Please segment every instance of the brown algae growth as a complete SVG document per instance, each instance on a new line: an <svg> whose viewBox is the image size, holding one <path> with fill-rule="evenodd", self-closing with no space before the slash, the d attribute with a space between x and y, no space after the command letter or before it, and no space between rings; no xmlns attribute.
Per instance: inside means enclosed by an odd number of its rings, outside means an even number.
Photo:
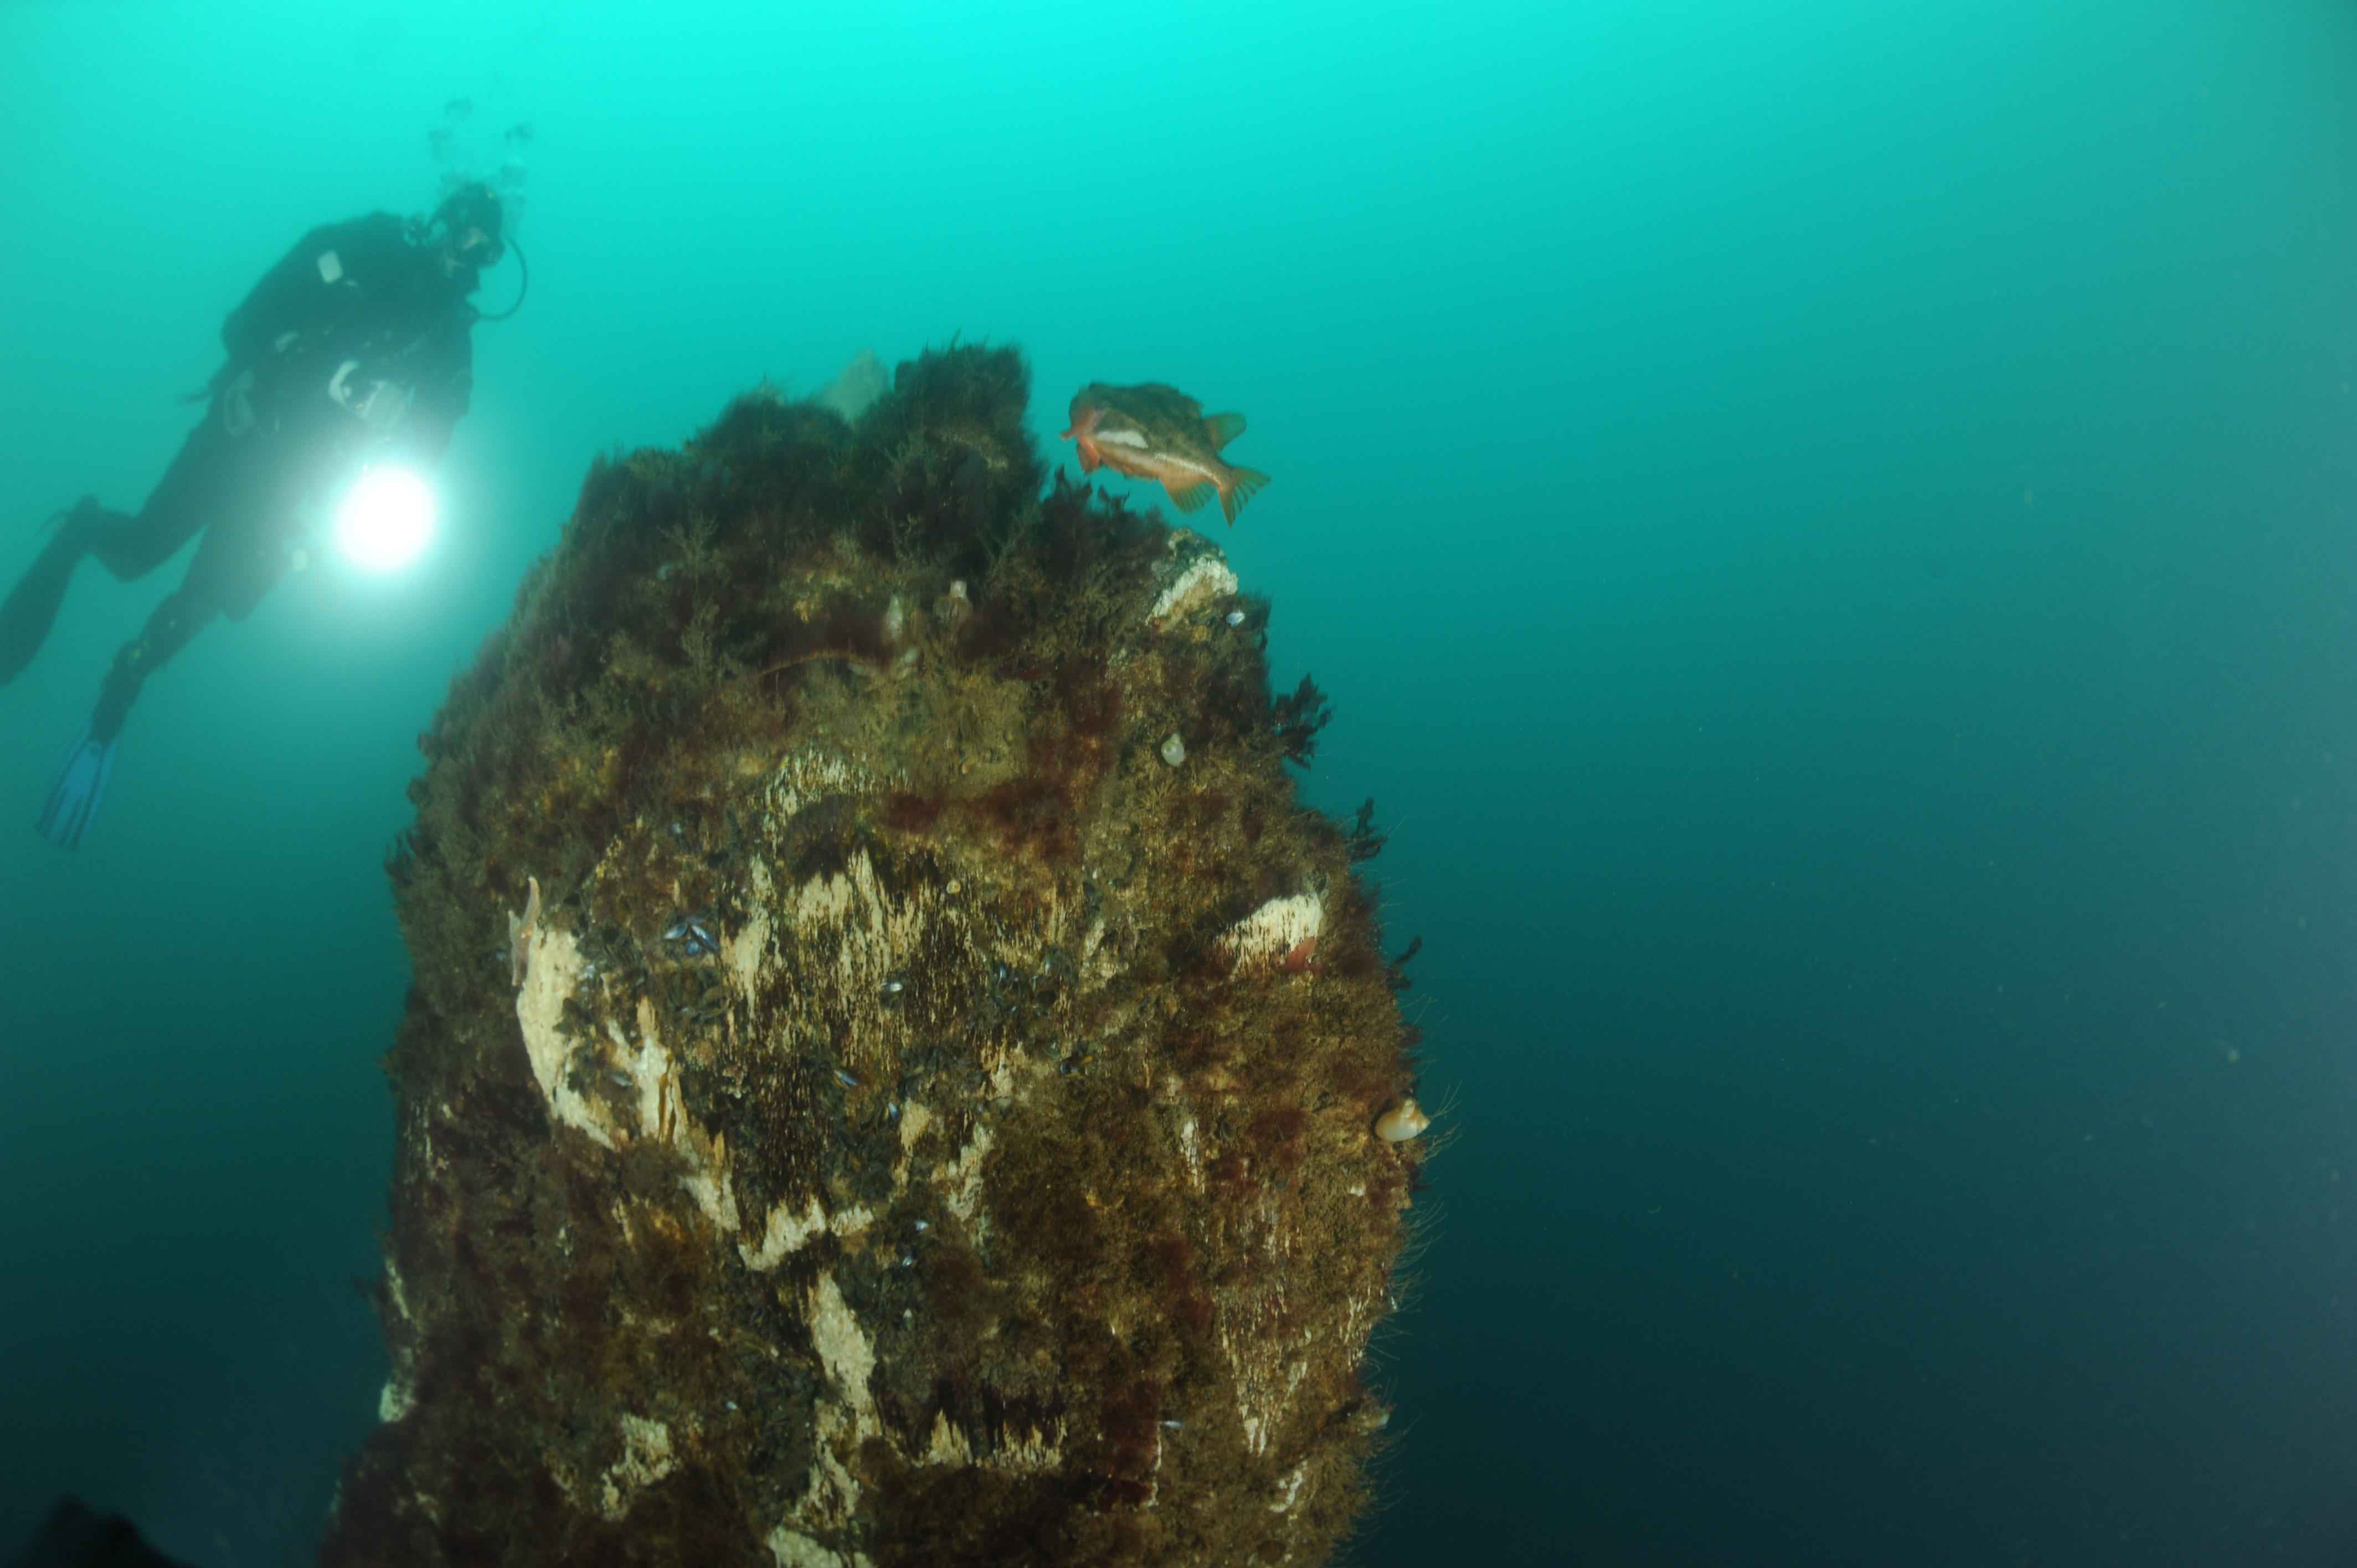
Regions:
<svg viewBox="0 0 2357 1568"><path fill-rule="evenodd" d="M685 447L597 461L566 530L426 735L415 822L389 863L415 979L388 1065L399 1136L381 1308L393 1359L377 1429L348 1466L323 1560L331 1564L1318 1563L1368 1502L1367 1466L1388 1412L1361 1380L1369 1334L1388 1314L1424 1142L1392 1139L1414 1062L1361 862L1382 842L1300 805L1284 764L1308 760L1327 712L1314 685L1272 700L1263 650L1265 615L1208 542L1046 472L1023 426L1028 373L1013 349L962 347L909 362L858 422L766 392L741 398Z"/></svg>

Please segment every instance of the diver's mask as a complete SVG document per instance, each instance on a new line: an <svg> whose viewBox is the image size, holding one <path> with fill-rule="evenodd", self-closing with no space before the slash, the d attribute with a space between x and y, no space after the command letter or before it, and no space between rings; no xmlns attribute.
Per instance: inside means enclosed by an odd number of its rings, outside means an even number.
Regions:
<svg viewBox="0 0 2357 1568"><path fill-rule="evenodd" d="M482 271L497 265L506 253L502 231L504 213L500 199L490 186L472 180L455 188L436 209L420 237L424 242L432 245L453 271L462 268Z"/></svg>

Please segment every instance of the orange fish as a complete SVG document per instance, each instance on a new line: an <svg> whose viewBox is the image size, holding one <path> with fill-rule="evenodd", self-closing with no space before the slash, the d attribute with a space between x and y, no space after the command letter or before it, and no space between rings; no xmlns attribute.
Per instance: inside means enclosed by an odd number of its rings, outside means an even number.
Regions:
<svg viewBox="0 0 2357 1568"><path fill-rule="evenodd" d="M1075 440L1083 474L1103 465L1129 477L1159 481L1181 512L1194 511L1217 492L1225 519L1232 527L1243 504L1269 481L1267 474L1228 464L1220 456L1221 448L1244 431L1245 418L1236 412L1204 416L1200 403L1159 382L1124 387L1092 382L1072 397L1065 438Z"/></svg>

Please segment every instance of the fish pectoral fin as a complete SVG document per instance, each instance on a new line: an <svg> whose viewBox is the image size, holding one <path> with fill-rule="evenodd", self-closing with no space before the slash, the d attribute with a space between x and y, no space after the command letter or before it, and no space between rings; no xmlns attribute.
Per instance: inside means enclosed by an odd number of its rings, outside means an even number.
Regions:
<svg viewBox="0 0 2357 1568"><path fill-rule="evenodd" d="M1245 417L1240 413L1229 412L1209 416L1204 423L1208 437L1212 447L1216 450L1243 434L1246 426Z"/></svg>
<svg viewBox="0 0 2357 1568"><path fill-rule="evenodd" d="M1183 512L1191 512L1200 508L1211 499L1214 487L1208 479L1200 479L1192 483L1182 485L1166 480L1165 486L1176 506Z"/></svg>
<svg viewBox="0 0 2357 1568"><path fill-rule="evenodd" d="M1092 472L1101 466L1101 459L1092 443L1082 441L1077 447L1078 457L1082 472L1085 475Z"/></svg>
<svg viewBox="0 0 2357 1568"><path fill-rule="evenodd" d="M1227 521L1232 527L1242 506L1269 482L1269 476L1260 471L1243 467L1232 467L1229 469L1228 482L1221 492L1222 507Z"/></svg>

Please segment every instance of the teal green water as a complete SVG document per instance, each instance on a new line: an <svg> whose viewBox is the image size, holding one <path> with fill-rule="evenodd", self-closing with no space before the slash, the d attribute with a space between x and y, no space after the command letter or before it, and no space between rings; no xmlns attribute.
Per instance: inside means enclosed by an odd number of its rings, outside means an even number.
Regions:
<svg viewBox="0 0 2357 1568"><path fill-rule="evenodd" d="M446 535L418 571L386 583L316 566L151 682L85 849L0 832L0 1551L71 1488L206 1564L297 1562L383 1376L375 1326L349 1281L373 1273L391 1134L378 1069L405 981L379 858L405 818L414 736L558 530L593 453L682 438L763 374L808 391L866 346L892 361L957 332L1025 346L1043 442L1082 382L1167 380L1253 423L1234 456L1276 477L1223 542L1248 588L1272 596L1276 674L1313 671L1337 709L1306 790L1333 811L1376 798L1394 944L1415 935L1427 1100L1448 1107L1410 1311L1378 1343L1400 1435L1353 1563L2329 1563L2357 1558L2354 876L2356 873L2357 15L2342 3L1683 4L877 6L506 6L16 3L0 8L1 577L31 560L40 517L86 490L134 505L178 446L226 309L312 223L431 205L445 102L472 99L468 155L525 121L529 303L477 335L477 397L445 469ZM178 564L126 589L90 568L37 664L0 696L0 819L31 820L111 652L177 579Z"/></svg>

